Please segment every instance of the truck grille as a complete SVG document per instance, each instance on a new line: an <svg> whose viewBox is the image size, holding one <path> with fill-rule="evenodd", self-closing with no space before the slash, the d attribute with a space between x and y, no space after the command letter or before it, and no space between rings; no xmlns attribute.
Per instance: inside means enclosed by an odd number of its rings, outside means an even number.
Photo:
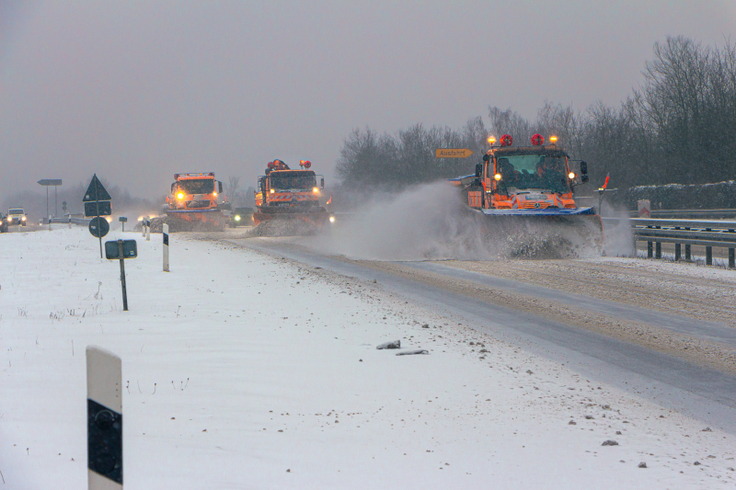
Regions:
<svg viewBox="0 0 736 490"><path fill-rule="evenodd" d="M189 209L194 209L209 208L211 204L209 200L194 200L190 201L186 201L186 207Z"/></svg>

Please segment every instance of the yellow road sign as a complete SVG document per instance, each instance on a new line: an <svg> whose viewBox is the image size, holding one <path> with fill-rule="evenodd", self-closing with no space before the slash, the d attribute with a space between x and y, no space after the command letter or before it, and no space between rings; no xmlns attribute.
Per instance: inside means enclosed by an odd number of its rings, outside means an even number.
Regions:
<svg viewBox="0 0 736 490"><path fill-rule="evenodd" d="M435 158L466 158L470 156L475 152L469 149L454 149L449 148L445 149L435 149Z"/></svg>

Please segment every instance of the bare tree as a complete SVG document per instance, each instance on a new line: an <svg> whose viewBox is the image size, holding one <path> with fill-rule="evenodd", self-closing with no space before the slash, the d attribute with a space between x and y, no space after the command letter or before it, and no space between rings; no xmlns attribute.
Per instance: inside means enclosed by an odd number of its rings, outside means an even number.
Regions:
<svg viewBox="0 0 736 490"><path fill-rule="evenodd" d="M635 93L636 106L645 124L649 127L666 162L655 176L657 180L668 178L680 183L703 183L732 177L736 168L735 144L732 137L736 124L736 54L730 43L722 50L702 46L681 36L667 39L664 44L654 44L655 59L646 65L644 86Z"/></svg>
<svg viewBox="0 0 736 490"><path fill-rule="evenodd" d="M489 117L490 121L489 130L497 139L503 134L510 134L515 139L524 140L528 141L532 134L533 134L531 124L519 114L509 109L503 111L497 107L489 107Z"/></svg>

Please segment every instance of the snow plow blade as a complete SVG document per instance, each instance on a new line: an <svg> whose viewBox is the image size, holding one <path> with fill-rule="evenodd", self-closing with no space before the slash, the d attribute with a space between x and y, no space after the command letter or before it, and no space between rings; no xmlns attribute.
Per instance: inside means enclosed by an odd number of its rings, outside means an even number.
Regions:
<svg viewBox="0 0 736 490"><path fill-rule="evenodd" d="M490 209L472 210L481 222L490 239L503 240L510 255L514 257L545 258L579 258L589 256L600 256L603 250L603 236L602 221L594 208L556 209L520 210L516 209L506 210Z"/></svg>
<svg viewBox="0 0 736 490"><path fill-rule="evenodd" d="M303 209L284 208L261 208L254 213L253 218L255 225L255 234L259 236L282 236L305 235L314 234L323 228L328 222L329 218L329 214L325 208L319 207L306 211Z"/></svg>
<svg viewBox="0 0 736 490"><path fill-rule="evenodd" d="M202 231L206 232L217 231L224 231L225 227L225 219L222 213L219 209L194 211L190 210L167 210L165 220L168 225L171 232Z"/></svg>
<svg viewBox="0 0 736 490"><path fill-rule="evenodd" d="M583 208L565 209L556 208L536 209L480 209L485 214L491 216L507 216L530 217L559 217L574 216L597 215L594 207L584 207Z"/></svg>

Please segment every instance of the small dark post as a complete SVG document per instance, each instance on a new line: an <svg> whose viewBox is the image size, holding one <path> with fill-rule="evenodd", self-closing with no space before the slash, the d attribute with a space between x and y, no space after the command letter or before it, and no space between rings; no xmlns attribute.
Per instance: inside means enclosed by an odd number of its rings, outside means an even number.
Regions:
<svg viewBox="0 0 736 490"><path fill-rule="evenodd" d="M675 261L680 261L681 259L681 245L680 243L676 243L675 246Z"/></svg>
<svg viewBox="0 0 736 490"><path fill-rule="evenodd" d="M732 248L729 248L728 257L729 263L728 268L732 269L736 268L736 249Z"/></svg>
<svg viewBox="0 0 736 490"><path fill-rule="evenodd" d="M656 259L661 259L662 257L662 246L661 242L656 242L656 250L655 255Z"/></svg>
<svg viewBox="0 0 736 490"><path fill-rule="evenodd" d="M685 260L689 262L692 260L691 247L691 245L690 244L686 244L685 247Z"/></svg>
<svg viewBox="0 0 736 490"><path fill-rule="evenodd" d="M117 240L119 255L121 275L121 279L123 300L123 310L128 311L126 283L124 265L124 259L125 257L123 247L123 240Z"/></svg>
<svg viewBox="0 0 736 490"><path fill-rule="evenodd" d="M652 241L648 241L647 244L647 258L653 258L653 243Z"/></svg>
<svg viewBox="0 0 736 490"><path fill-rule="evenodd" d="M708 246L706 246L706 265L712 265L712 247ZM713 230L710 228L706 228L704 231L709 232Z"/></svg>
<svg viewBox="0 0 736 490"><path fill-rule="evenodd" d="M99 239L100 253L101 259L104 258L103 252L103 248L101 238L102 238L102 234L100 234ZM98 197L96 200L96 204L97 218L101 217L100 216L100 211L99 206L100 202Z"/></svg>

